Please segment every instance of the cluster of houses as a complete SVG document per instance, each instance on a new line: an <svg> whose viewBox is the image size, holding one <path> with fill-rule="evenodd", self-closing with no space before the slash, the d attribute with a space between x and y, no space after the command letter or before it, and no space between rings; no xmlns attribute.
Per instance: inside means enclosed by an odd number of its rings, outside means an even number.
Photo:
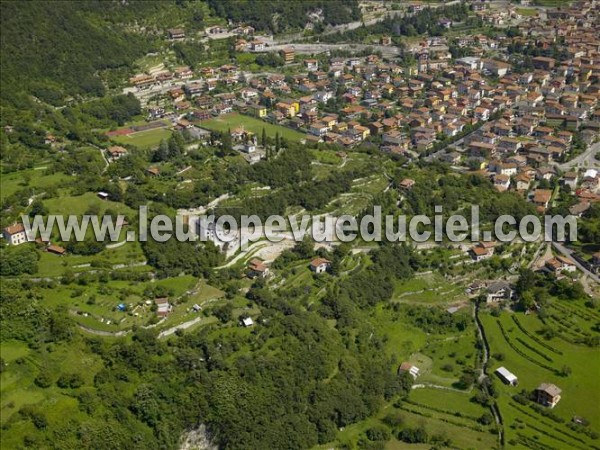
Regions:
<svg viewBox="0 0 600 450"><path fill-rule="evenodd" d="M417 64L410 67L375 55L303 60L297 73L286 76L274 73L246 78L238 66L203 67L194 72L187 66L150 75L143 74L130 79L131 84L141 89L156 85L172 84L160 106L149 106L149 117L160 118L171 108L183 117L180 126L189 127L209 118L235 111L305 132L307 141L331 143L350 148L370 138L384 151L412 157L421 152L431 152L437 144L454 140L476 128L463 142L444 152L438 152L433 156L456 166L477 167L492 180L498 190L513 190L529 195L541 211L549 206L551 199L548 191L530 192L537 182L559 176L555 164L571 152L576 134L586 144L592 143L600 130L600 83L600 41L593 0L579 2L571 9L581 11L575 15L566 15L559 9L543 18L532 17L520 25L526 37L490 37L475 35L460 36L458 46L469 48L470 56L453 60L445 37L429 37L412 50ZM517 43L547 49L560 42L568 57L565 61L543 56L533 57L531 70L524 72L512 66L505 47ZM575 170L564 175L562 181L587 203L600 200L600 176L596 175L583 180ZM514 15L516 10L500 11L483 7L475 13L495 22L498 17ZM254 51L267 51L265 43L259 40L245 41L240 43ZM293 62L297 55L292 47L279 51L286 62ZM170 29L169 36L175 39L182 34Z"/></svg>
<svg viewBox="0 0 600 450"><path fill-rule="evenodd" d="M254 257L248 264L245 272L248 277L252 279L257 278L267 278L270 274L270 270L266 263ZM320 257L316 257L309 264L309 269L316 274L321 274L331 270L331 261Z"/></svg>
<svg viewBox="0 0 600 450"><path fill-rule="evenodd" d="M204 31L204 36L209 38L216 37L227 34L228 35L253 36L255 32L254 27L246 25L241 25L233 27L218 25L214 25L206 28ZM186 33L185 29L181 28L173 28L166 30L166 36L169 41L182 41L189 37Z"/></svg>

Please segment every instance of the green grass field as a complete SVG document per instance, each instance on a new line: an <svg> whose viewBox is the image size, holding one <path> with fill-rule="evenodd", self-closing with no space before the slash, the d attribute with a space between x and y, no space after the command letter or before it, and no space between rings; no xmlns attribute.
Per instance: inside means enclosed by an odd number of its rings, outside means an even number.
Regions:
<svg viewBox="0 0 600 450"><path fill-rule="evenodd" d="M168 328L193 319L197 317L197 313L193 312L191 308L196 303L203 305L212 304L224 296L224 292L190 276L182 276L150 282L111 281L110 286L95 282L83 285L59 285L51 289L41 289L48 307L66 307L71 313L72 318L78 323L93 330L113 332L128 330L133 326L146 326L156 316L150 305L146 305L146 300L152 299L145 294L146 289L159 286L167 289L169 293L168 297L173 306L173 311L159 324L158 329ZM126 312L119 311L116 306L121 303L126 304L128 308ZM192 295L188 295L187 291L195 291Z"/></svg>
<svg viewBox="0 0 600 450"><path fill-rule="evenodd" d="M490 366L490 372L501 366L505 367L516 375L520 381L518 387L510 387L497 382L502 392L498 400L505 422L506 437L510 448L521 448L517 443L527 438L535 439L548 448L562 448L560 438L566 440L562 444L574 448L588 448L594 442L583 434L574 432L565 426L575 416L581 416L590 422L589 428L596 432L600 431L600 412L598 406L600 402L600 394L597 389L597 377L600 372L600 361L598 349L568 343L556 337L549 341L543 338L536 341L521 330L512 319L511 314L503 313L499 319L483 313L481 318L490 344L492 355L499 353L503 356L501 361L493 360ZM553 383L562 389L562 399L552 411L565 421L560 424L542 416L528 406L518 404L511 397L522 390L533 391L540 383ZM533 337L543 326L537 317L518 314L517 319L524 329ZM550 369L560 369L567 365L573 372L567 376L562 376ZM503 326L509 341L502 333L499 323ZM554 350L545 347L540 343L545 343ZM546 360L540 355L546 355L551 361Z"/></svg>
<svg viewBox="0 0 600 450"><path fill-rule="evenodd" d="M375 426L383 426L381 419L393 411L399 412L405 426L414 427L423 426L429 435L445 436L451 440L452 448L467 449L493 449L496 443L496 436L487 431L478 431L463 425L476 426L474 422L407 404L403 404L401 408L397 408L391 405L384 407L377 416L365 420L349 426L340 431L336 440L340 445L334 448L361 448L352 446L366 430ZM432 448L430 443L426 448L419 445L408 444L392 439L386 444L386 449L409 449ZM333 448L328 444L316 448L323 449Z"/></svg>
<svg viewBox="0 0 600 450"><path fill-rule="evenodd" d="M1 376L0 390L2 394L0 402L1 410L1 422L4 430L1 434L1 448L21 448L23 444L23 437L34 432L35 428L31 421L14 421L18 416L19 409L26 405L32 405L34 409L45 417L49 428L57 429L65 425L65 417L85 418L85 414L79 410L77 398L72 397L74 390L58 388L55 383L59 376L66 373L75 373L81 375L85 386L93 385L93 376L101 367L100 358L84 350L82 341L77 339L70 343L59 345L50 344L41 346L37 351L29 350L25 353L20 349L24 344L12 342L3 342L0 347L2 356L7 361L7 365ZM46 388L39 387L32 382L43 371L51 374L51 385ZM20 355L17 359L10 359L16 352Z"/></svg>
<svg viewBox="0 0 600 450"><path fill-rule="evenodd" d="M537 16L539 14L538 13L536 9L524 8L517 8L516 10L519 15L529 17L533 16Z"/></svg>
<svg viewBox="0 0 600 450"><path fill-rule="evenodd" d="M40 194L47 188L58 186L62 186L67 183L70 177L62 173L56 173L52 174L43 169L30 169L6 174L2 174L0 185L1 198L3 199L15 193L16 191L29 188L32 189L34 194Z"/></svg>
<svg viewBox="0 0 600 450"><path fill-rule="evenodd" d="M558 6L564 7L562 6L567 7L571 4L571 0L534 0L534 4L538 6L553 7L560 7Z"/></svg>
<svg viewBox="0 0 600 450"><path fill-rule="evenodd" d="M110 209L118 214L130 215L135 211L121 203L108 200L101 200L95 193L89 192L79 196L63 196L46 200L44 202L50 214L65 215L82 215L90 210L100 211L101 214L108 209Z"/></svg>
<svg viewBox="0 0 600 450"><path fill-rule="evenodd" d="M256 134L260 138L262 134L262 129L264 128L268 136L274 138L277 132L284 138L294 141L299 141L305 138L304 134L282 126L272 124L252 117L243 115L236 113L232 113L215 118L199 122L198 125L203 128L222 132L242 126L246 129Z"/></svg>
<svg viewBox="0 0 600 450"><path fill-rule="evenodd" d="M167 139L171 136L171 130L167 128L159 128L150 130L138 132L128 135L111 137L111 139L120 144L128 144L133 145L141 149L152 149L158 147L161 141Z"/></svg>

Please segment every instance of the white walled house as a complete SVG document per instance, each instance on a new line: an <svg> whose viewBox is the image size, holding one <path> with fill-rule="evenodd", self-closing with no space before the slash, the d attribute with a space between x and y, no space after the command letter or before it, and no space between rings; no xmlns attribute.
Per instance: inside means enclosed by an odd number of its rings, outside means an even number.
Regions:
<svg viewBox="0 0 600 450"><path fill-rule="evenodd" d="M331 266L331 262L329 260L322 258L316 258L310 262L310 269L314 272L318 274L326 272Z"/></svg>
<svg viewBox="0 0 600 450"><path fill-rule="evenodd" d="M12 225L7 227L3 231L3 235L4 237L10 245L19 245L28 241L25 229L23 225L24 224L16 223Z"/></svg>

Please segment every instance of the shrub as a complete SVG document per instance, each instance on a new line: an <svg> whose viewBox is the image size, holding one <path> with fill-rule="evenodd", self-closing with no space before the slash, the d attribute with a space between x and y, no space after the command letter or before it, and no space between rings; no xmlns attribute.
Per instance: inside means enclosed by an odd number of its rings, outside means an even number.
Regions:
<svg viewBox="0 0 600 450"><path fill-rule="evenodd" d="M454 366L453 365L448 363L449 364L445 364L440 368L443 370L447 372L452 372L454 370Z"/></svg>
<svg viewBox="0 0 600 450"><path fill-rule="evenodd" d="M492 415L489 413L484 413L478 420L478 422L484 425L489 425L494 422L492 421L494 420Z"/></svg>
<svg viewBox="0 0 600 450"><path fill-rule="evenodd" d="M399 412L390 412L383 418L383 422L391 427L397 427L401 426L404 422L404 418L402 414Z"/></svg>
<svg viewBox="0 0 600 450"><path fill-rule="evenodd" d="M416 428L407 428L400 431L398 435L398 439L404 442L411 443L428 443L428 435L424 427L418 427Z"/></svg>
<svg viewBox="0 0 600 450"><path fill-rule="evenodd" d="M68 388L75 389L81 387L84 383L83 378L78 374L62 374L57 381L57 386L61 388Z"/></svg>
<svg viewBox="0 0 600 450"><path fill-rule="evenodd" d="M366 430L366 435L369 440L374 441L388 441L391 436L389 430L384 427L380 426L381 427L374 427Z"/></svg>
<svg viewBox="0 0 600 450"><path fill-rule="evenodd" d="M47 371L43 371L35 378L34 382L37 386L42 388L46 388L50 387L52 383L52 379Z"/></svg>

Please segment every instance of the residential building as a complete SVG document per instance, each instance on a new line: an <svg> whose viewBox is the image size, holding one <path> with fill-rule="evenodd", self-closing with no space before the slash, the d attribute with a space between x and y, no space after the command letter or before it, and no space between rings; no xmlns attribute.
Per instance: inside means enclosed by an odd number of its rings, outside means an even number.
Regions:
<svg viewBox="0 0 600 450"><path fill-rule="evenodd" d="M486 293L486 303L496 303L500 301L509 299L513 296L513 291L508 282L502 281L497 281L488 286Z"/></svg>
<svg viewBox="0 0 600 450"><path fill-rule="evenodd" d="M22 223L16 223L3 229L3 236L10 245L19 245L28 241L25 228Z"/></svg>
<svg viewBox="0 0 600 450"><path fill-rule="evenodd" d="M249 262L248 269L248 277L253 278L264 278L268 276L269 272L269 268L261 261L257 259L253 259Z"/></svg>
<svg viewBox="0 0 600 450"><path fill-rule="evenodd" d="M314 273L320 274L329 270L331 266L331 262L329 260L322 258L316 258L311 261L310 266L311 271L316 272Z"/></svg>
<svg viewBox="0 0 600 450"><path fill-rule="evenodd" d="M404 373L408 373L415 379L419 376L420 372L419 368L407 362L403 362L399 367L397 372L400 374Z"/></svg>
<svg viewBox="0 0 600 450"><path fill-rule="evenodd" d="M554 408L561 399L561 395L562 391L556 385L548 383L542 383L536 388L535 392L536 400L538 403L551 408Z"/></svg>

